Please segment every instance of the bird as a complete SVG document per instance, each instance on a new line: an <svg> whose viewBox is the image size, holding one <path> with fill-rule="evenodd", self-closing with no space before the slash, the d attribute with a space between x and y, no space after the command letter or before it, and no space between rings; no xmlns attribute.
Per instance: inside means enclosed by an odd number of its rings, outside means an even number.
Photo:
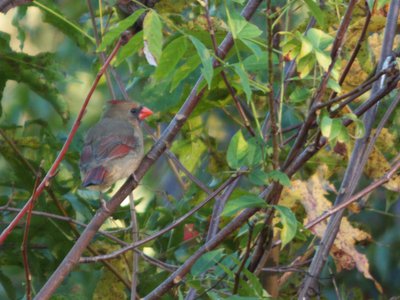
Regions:
<svg viewBox="0 0 400 300"><path fill-rule="evenodd" d="M132 101L120 100L112 100L108 101L109 107L105 112L99 122L89 129L85 137L80 159L80 169L82 181L82 187L94 190L102 191L106 190L119 180L129 177L138 167L144 155L144 147L143 136L139 122L153 114L151 110Z"/></svg>

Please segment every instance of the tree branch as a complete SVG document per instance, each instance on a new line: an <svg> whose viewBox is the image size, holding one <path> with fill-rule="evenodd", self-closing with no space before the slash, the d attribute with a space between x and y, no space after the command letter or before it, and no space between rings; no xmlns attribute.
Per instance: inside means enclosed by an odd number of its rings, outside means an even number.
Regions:
<svg viewBox="0 0 400 300"><path fill-rule="evenodd" d="M351 157L350 161L347 167L338 196L335 202L335 206L339 205L350 197L354 191L358 183L369 153L367 144L375 118L377 111L377 104L374 108L367 111L364 117L364 124L366 129L366 133L364 137L356 141ZM304 281L302 286L299 291L299 299L310 297L316 289L318 277L324 265L330 250L338 232L344 210L340 210L331 218L328 225L319 247L313 259L307 276ZM383 64L386 59L392 52L393 42L397 25L398 12L400 7L400 2L395 0L391 2L385 32L379 64L377 68L378 72L383 68ZM371 92L372 95L383 88L379 82L375 82Z"/></svg>

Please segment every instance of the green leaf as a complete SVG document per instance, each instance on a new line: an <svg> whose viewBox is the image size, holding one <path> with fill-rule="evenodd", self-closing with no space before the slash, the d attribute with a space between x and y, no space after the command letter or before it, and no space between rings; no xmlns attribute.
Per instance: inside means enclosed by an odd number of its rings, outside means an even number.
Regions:
<svg viewBox="0 0 400 300"><path fill-rule="evenodd" d="M145 45L148 49L150 53L154 58L157 64L159 62L162 52L163 37L162 32L162 24L157 13L155 11L151 10L146 16L143 23L143 37Z"/></svg>
<svg viewBox="0 0 400 300"><path fill-rule="evenodd" d="M374 0L367 0L368 6L369 11L372 13L374 6L376 1ZM382 1L378 1L378 5L377 9L379 9L379 2L383 2ZM385 2L388 0L384 0Z"/></svg>
<svg viewBox="0 0 400 300"><path fill-rule="evenodd" d="M294 91L289 95L289 99L291 103L295 104L300 103L306 103L308 99L310 99L312 93L311 92L309 88L297 87L296 87Z"/></svg>
<svg viewBox="0 0 400 300"><path fill-rule="evenodd" d="M21 7L17 7L16 13L14 16L12 20L12 24L17 30L18 31L17 38L18 39L20 43L19 47L22 52L22 48L23 50L26 34L24 28L20 25L20 21L26 16L26 11L27 13L28 6L19 6Z"/></svg>
<svg viewBox="0 0 400 300"><path fill-rule="evenodd" d="M248 280L248 284L251 291L254 292L258 299L271 299L269 294L263 288L262 284L261 284L259 276L258 276L251 272L246 268L244 268L243 271L244 274Z"/></svg>
<svg viewBox="0 0 400 300"><path fill-rule="evenodd" d="M186 37L182 36L177 38L167 45L163 51L160 60L159 64L154 74L154 78L157 80L170 76L185 53L187 49L187 41Z"/></svg>
<svg viewBox="0 0 400 300"><path fill-rule="evenodd" d="M2 272L0 270L0 282L6 294L8 299L13 300L17 299L16 294L16 289L13 285L12 280L8 277Z"/></svg>
<svg viewBox="0 0 400 300"><path fill-rule="evenodd" d="M241 40L253 53L257 58L259 60L267 59L266 58L267 56L265 51L262 50L259 45L252 40L242 39L244 40ZM266 64L262 66L264 67L264 70L266 65Z"/></svg>
<svg viewBox="0 0 400 300"><path fill-rule="evenodd" d="M281 222L283 227L282 228L281 233L282 247L280 248L284 248L290 241L292 241L296 234L297 230L297 221L295 216L293 212L287 207L282 206L278 205L274 205L274 207L279 213Z"/></svg>
<svg viewBox="0 0 400 300"><path fill-rule="evenodd" d="M301 47L301 43L298 39L294 38L289 38L291 39L287 39L283 44L282 42L282 50L284 57L290 60L294 60L298 55L300 53Z"/></svg>
<svg viewBox="0 0 400 300"><path fill-rule="evenodd" d="M196 38L192 36L189 36L190 39L195 47L200 58L203 66L201 69L201 71L208 84L209 89L210 89L213 76L212 56L210 54L209 50L205 47L203 43L202 43Z"/></svg>
<svg viewBox="0 0 400 300"><path fill-rule="evenodd" d="M257 165L261 163L263 158L262 149L262 145L259 143L261 143L256 137L252 137L247 141L248 145L248 147L246 155L246 161L247 165L251 167Z"/></svg>
<svg viewBox="0 0 400 300"><path fill-rule="evenodd" d="M138 10L133 13L133 14L119 22L116 26L106 33L102 39L102 41L97 50L98 52L102 52L103 51L117 39L121 36L121 34L135 23L138 19L145 11L144 9L138 9Z"/></svg>
<svg viewBox="0 0 400 300"><path fill-rule="evenodd" d="M214 274L217 276L222 276L226 275L231 278L234 278L235 274L235 270L238 266L237 259L238 254L234 252L230 254L225 256L222 260L217 263L217 267L215 269ZM242 228L245 227L244 225Z"/></svg>
<svg viewBox="0 0 400 300"><path fill-rule="evenodd" d="M365 134L365 128L364 124L355 114L351 113L347 114L346 114L341 118L345 119L346 118L351 119L354 123L356 128L355 133L355 138L357 139L362 138Z"/></svg>
<svg viewBox="0 0 400 300"><path fill-rule="evenodd" d="M330 67L331 61L332 61L330 56L322 51L318 50L315 50L315 54L318 64L322 67L324 71L328 71L329 65Z"/></svg>
<svg viewBox="0 0 400 300"><path fill-rule="evenodd" d="M311 43L313 44L314 48L321 50L321 51L326 49L327 47L331 45L333 41L333 37L318 29L312 28L307 32L306 36Z"/></svg>
<svg viewBox="0 0 400 300"><path fill-rule="evenodd" d="M332 124L332 119L326 114L322 115L321 116L321 120L320 124L321 132L324 137L329 138L330 136Z"/></svg>
<svg viewBox="0 0 400 300"><path fill-rule="evenodd" d="M265 51L263 51L261 57L258 58L258 56L254 55L249 56L243 61L243 65L245 69L245 70L252 71L258 71L263 70L264 72L267 65L267 56Z"/></svg>
<svg viewBox="0 0 400 300"><path fill-rule="evenodd" d="M234 199L228 201L221 215L224 216L231 216L233 215L240 210L247 208L258 207L264 207L266 206L266 202L262 199L255 195L248 194L250 195L244 195Z"/></svg>
<svg viewBox="0 0 400 300"><path fill-rule="evenodd" d="M272 172L267 173L267 179L270 180L279 182L281 185L286 186L290 186L291 184L291 182L289 178L286 174L282 172L277 170L270 171Z"/></svg>
<svg viewBox="0 0 400 300"><path fill-rule="evenodd" d="M308 38L302 36L300 37L301 41L301 47L300 52L298 55L297 59L300 59L306 56L311 53L313 49L313 45L312 44L308 39Z"/></svg>
<svg viewBox="0 0 400 300"><path fill-rule="evenodd" d="M212 267L220 261L224 254L224 249L218 249L206 253L201 256L192 267L191 270L191 274L194 276L198 276L206 271L210 268Z"/></svg>
<svg viewBox="0 0 400 300"><path fill-rule="evenodd" d="M189 138L175 141L172 146L171 150L179 156L180 161L189 171L193 173L196 167L202 162L203 154L207 149L207 147L202 140L200 136L201 136L202 131L198 129L202 127L203 123L203 119L199 116L197 117L193 117L187 121L188 127L193 130L188 131L187 134Z"/></svg>
<svg viewBox="0 0 400 300"><path fill-rule="evenodd" d="M241 130L240 130L232 137L228 147L227 154L227 160L228 164L232 169L236 169L241 167L242 166L242 162L245 157L247 153L248 148L248 144L246 140L245 140Z"/></svg>
<svg viewBox="0 0 400 300"><path fill-rule="evenodd" d="M188 59L175 71L171 84L170 92L174 91L178 85L194 71L195 71L201 62L199 57L198 55L194 55Z"/></svg>
<svg viewBox="0 0 400 300"><path fill-rule="evenodd" d="M251 101L252 97L252 91L250 86L250 82L248 76L248 75L241 64L234 64L234 68L236 73L239 75L241 84L246 95L246 99L248 103Z"/></svg>
<svg viewBox="0 0 400 300"><path fill-rule="evenodd" d="M255 38L262 34L262 31L255 25L249 22L242 16L238 14L234 13L234 14L228 16L228 22L234 39L250 39Z"/></svg>
<svg viewBox="0 0 400 300"><path fill-rule="evenodd" d="M340 130L337 136L337 139L339 142L346 143L350 141L350 138L347 127L346 127L342 125Z"/></svg>
<svg viewBox="0 0 400 300"><path fill-rule="evenodd" d="M342 90L342 88L337 81L331 78L328 79L328 85L327 83L328 88L329 88L336 92L336 93L340 93Z"/></svg>
<svg viewBox="0 0 400 300"><path fill-rule="evenodd" d="M332 140L336 138L340 134L343 127L342 122L340 119L333 119L332 122L330 137L328 137Z"/></svg>
<svg viewBox="0 0 400 300"><path fill-rule="evenodd" d="M259 169L254 169L248 174L248 178L250 181L252 183L256 185L261 186L268 184L268 175L263 170Z"/></svg>
<svg viewBox="0 0 400 300"><path fill-rule="evenodd" d="M322 28L326 28L325 16L319 6L312 0L304 0L313 17L315 18L317 22Z"/></svg>
<svg viewBox="0 0 400 300"><path fill-rule="evenodd" d="M322 117L320 126L322 135L327 138L328 138L328 140L332 141L338 137L342 132L343 127L342 120L340 119L332 119L326 114L325 113Z"/></svg>
<svg viewBox="0 0 400 300"><path fill-rule="evenodd" d="M296 58L297 64L297 69L299 73L299 77L301 78L305 78L313 69L315 64L315 56L311 54L308 55L298 60Z"/></svg>
<svg viewBox="0 0 400 300"><path fill-rule="evenodd" d="M259 141L255 138L250 138L249 140L245 140L243 133L239 130L231 139L227 152L227 161L229 166L234 169L237 169L245 165L250 167L258 165L262 161L263 157L262 152L262 146Z"/></svg>
<svg viewBox="0 0 400 300"><path fill-rule="evenodd" d="M143 31L136 33L130 40L129 40L127 44L122 47L118 53L115 62L112 64L115 66L119 66L126 58L135 54L138 53L141 48L143 48Z"/></svg>
<svg viewBox="0 0 400 300"><path fill-rule="evenodd" d="M13 52L9 45L10 37L7 33L0 32L0 91L0 101L7 80L14 80L21 83L25 83L29 88L43 98L52 105L56 112L60 115L64 122L68 120L69 116L68 106L66 102L59 92L54 83L64 78L57 63L56 57L53 53L43 52L33 56L28 55L22 52Z"/></svg>
<svg viewBox="0 0 400 300"><path fill-rule="evenodd" d="M377 4L375 9L378 10L379 10L386 5L390 3L390 0L378 0L377 3ZM372 13L372 10L373 4L369 4L371 5L369 6Z"/></svg>
<svg viewBox="0 0 400 300"><path fill-rule="evenodd" d="M81 47L86 49L88 41L95 45L95 39L82 29L80 24L78 24L66 18L63 13L59 10L59 6L52 1L48 0L41 0L39 1L34 1L33 4L40 9L43 13L43 21L52 25L57 28Z"/></svg>

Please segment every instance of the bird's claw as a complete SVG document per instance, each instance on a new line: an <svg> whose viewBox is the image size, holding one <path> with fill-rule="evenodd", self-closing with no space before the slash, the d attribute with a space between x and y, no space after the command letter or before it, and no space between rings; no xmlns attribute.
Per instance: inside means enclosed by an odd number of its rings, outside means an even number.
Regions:
<svg viewBox="0 0 400 300"><path fill-rule="evenodd" d="M100 199L101 206L103 210L107 213L110 213L110 211L107 207L107 203L104 199Z"/></svg>

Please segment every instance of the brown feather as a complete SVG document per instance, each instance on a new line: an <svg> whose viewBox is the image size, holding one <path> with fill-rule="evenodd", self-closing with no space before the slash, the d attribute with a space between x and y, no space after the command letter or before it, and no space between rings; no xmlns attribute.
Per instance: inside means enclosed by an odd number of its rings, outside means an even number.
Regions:
<svg viewBox="0 0 400 300"><path fill-rule="evenodd" d="M143 156L143 138L139 123L138 114L134 114L130 111L135 108L141 109L136 103L125 101L118 101L114 100L109 102L110 106L104 115L102 119L89 130L86 136L81 156L80 165L81 173L83 180L83 186L102 190L107 188L120 179L127 177L135 171Z"/></svg>

